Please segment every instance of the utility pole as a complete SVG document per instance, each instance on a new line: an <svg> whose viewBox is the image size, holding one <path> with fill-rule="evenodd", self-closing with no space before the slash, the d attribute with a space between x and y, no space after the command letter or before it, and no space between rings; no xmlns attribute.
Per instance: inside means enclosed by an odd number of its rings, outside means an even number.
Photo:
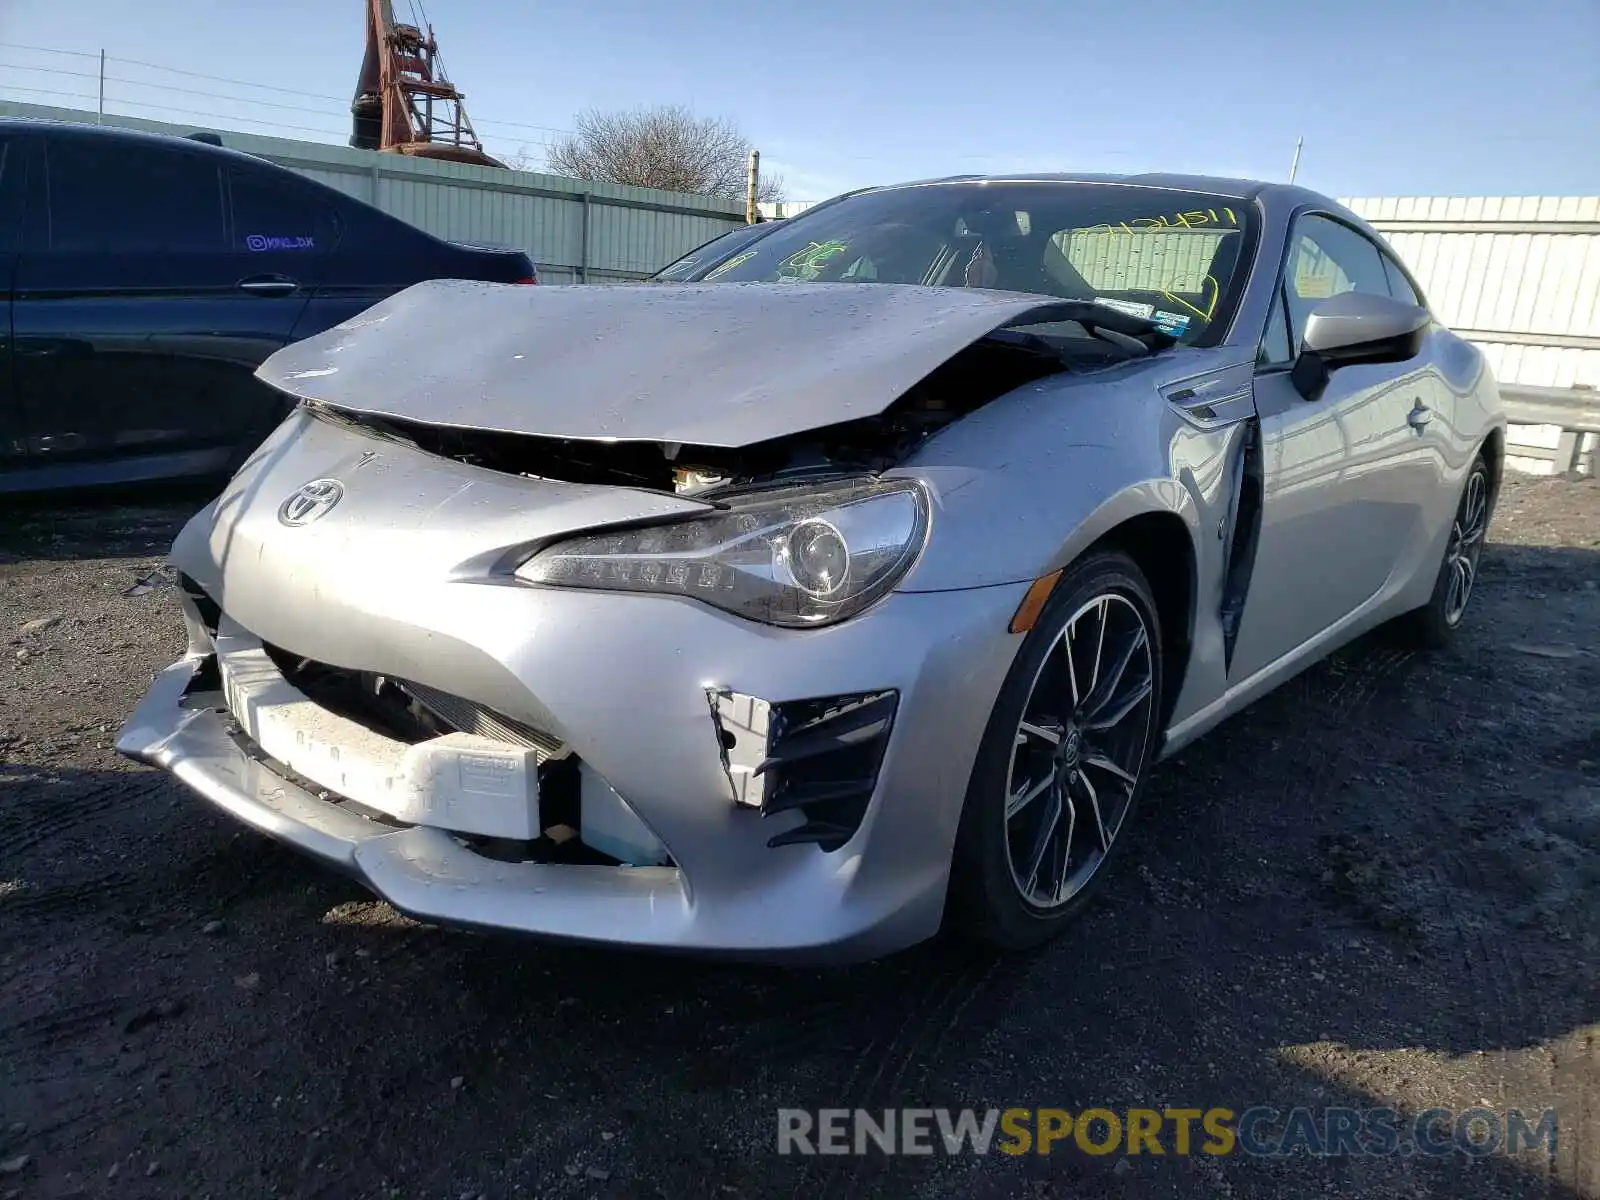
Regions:
<svg viewBox="0 0 1600 1200"><path fill-rule="evenodd" d="M760 155L758 150L751 149L748 159L746 206L747 225L756 223L759 215L758 206L759 165Z"/></svg>
<svg viewBox="0 0 1600 1200"><path fill-rule="evenodd" d="M1288 181L1290 184L1294 183L1297 173L1303 146L1303 136L1297 139L1297 140Z"/></svg>
<svg viewBox="0 0 1600 1200"><path fill-rule="evenodd" d="M103 124L105 101L105 72L106 54L103 48L100 52L99 79L99 94L97 120L97 124Z"/></svg>

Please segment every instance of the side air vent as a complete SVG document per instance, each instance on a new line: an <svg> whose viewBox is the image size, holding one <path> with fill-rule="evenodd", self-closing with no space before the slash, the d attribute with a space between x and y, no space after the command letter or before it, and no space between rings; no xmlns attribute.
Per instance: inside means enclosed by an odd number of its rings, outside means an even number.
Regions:
<svg viewBox="0 0 1600 1200"><path fill-rule="evenodd" d="M712 697L737 802L768 815L799 810L804 822L769 839L769 847L811 842L827 852L842 847L857 831L875 787L897 706L898 694L893 690L771 704L755 698L723 692Z"/></svg>

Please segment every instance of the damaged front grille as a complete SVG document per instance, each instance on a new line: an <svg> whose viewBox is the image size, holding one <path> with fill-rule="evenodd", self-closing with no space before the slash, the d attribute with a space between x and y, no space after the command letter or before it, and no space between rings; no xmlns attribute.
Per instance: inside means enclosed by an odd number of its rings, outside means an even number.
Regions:
<svg viewBox="0 0 1600 1200"><path fill-rule="evenodd" d="M394 681L398 688L454 730L532 749L537 753L540 761L566 753L560 740L531 726L500 714L481 704L437 689L409 681Z"/></svg>
<svg viewBox="0 0 1600 1200"><path fill-rule="evenodd" d="M799 810L804 822L769 839L769 847L811 843L828 852L842 847L858 830L874 790L897 708L898 693L889 690L775 704L730 692L712 692L710 698L722 739L724 756L738 804L759 809L763 816Z"/></svg>
<svg viewBox="0 0 1600 1200"><path fill-rule="evenodd" d="M413 744L458 731L533 750L539 764L568 753L561 739L477 702L435 688L386 675L346 669L304 658L270 645L263 646L286 680L315 703L387 736Z"/></svg>

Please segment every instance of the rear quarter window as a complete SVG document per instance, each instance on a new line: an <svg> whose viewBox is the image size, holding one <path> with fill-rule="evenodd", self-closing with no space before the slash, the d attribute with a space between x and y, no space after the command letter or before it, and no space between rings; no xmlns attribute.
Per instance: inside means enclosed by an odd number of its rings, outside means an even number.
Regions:
<svg viewBox="0 0 1600 1200"><path fill-rule="evenodd" d="M232 247L235 252L317 254L331 252L341 239L341 225L334 201L292 177L285 178L272 173L236 169L229 172L232 209Z"/></svg>
<svg viewBox="0 0 1600 1200"><path fill-rule="evenodd" d="M446 248L446 242L407 222L370 205L361 199L338 192L330 188L328 192L330 203L336 208L340 231L340 250L346 253L391 255L402 252L412 256L439 251Z"/></svg>
<svg viewBox="0 0 1600 1200"><path fill-rule="evenodd" d="M1412 286L1403 270L1389 254L1383 253L1381 257L1391 296L1399 301L1419 307L1427 308L1425 301Z"/></svg>

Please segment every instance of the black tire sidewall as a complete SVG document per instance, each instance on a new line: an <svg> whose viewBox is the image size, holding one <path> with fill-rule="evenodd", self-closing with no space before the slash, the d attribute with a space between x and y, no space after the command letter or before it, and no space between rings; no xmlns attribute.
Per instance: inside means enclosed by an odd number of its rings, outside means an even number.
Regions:
<svg viewBox="0 0 1600 1200"><path fill-rule="evenodd" d="M1439 648L1445 646L1464 622L1471 605L1471 595L1460 619L1453 625L1446 620L1445 613L1448 595L1451 538L1447 536L1445 549L1440 561L1433 590L1428 602L1412 614L1413 633L1424 646ZM1475 476L1483 475L1486 493L1485 531L1483 537L1486 542L1488 520L1492 513L1492 481L1487 464L1481 455L1474 461L1464 481L1451 517L1453 523L1460 515L1462 505ZM1479 547L1478 565L1481 566L1483 546ZM1474 573L1474 592L1476 588L1476 567Z"/></svg>
<svg viewBox="0 0 1600 1200"><path fill-rule="evenodd" d="M1164 670L1159 614L1148 583L1130 556L1109 550L1079 560L1064 572L1033 629L1028 633L999 692L974 763L959 828L946 911L950 928L1011 949L1033 946L1054 935L1082 910L1124 853L1160 739ZM1091 598L1112 591L1135 603L1150 632L1153 668L1152 719L1144 761L1126 816L1104 862L1080 892L1060 907L1043 912L1027 904L1014 886L1005 847L1005 794L1013 740L1041 663L1071 615Z"/></svg>

